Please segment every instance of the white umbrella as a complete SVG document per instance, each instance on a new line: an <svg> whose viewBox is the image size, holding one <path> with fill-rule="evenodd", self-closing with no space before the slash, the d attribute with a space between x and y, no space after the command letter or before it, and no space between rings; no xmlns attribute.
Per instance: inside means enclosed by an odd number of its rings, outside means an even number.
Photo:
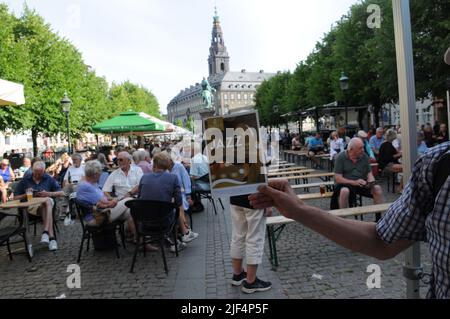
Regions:
<svg viewBox="0 0 450 319"><path fill-rule="evenodd" d="M147 118L155 122L165 126L166 130L167 131L174 130L174 128L175 128L173 124L159 119L155 117L150 115L143 112L140 112L139 115L145 118Z"/></svg>
<svg viewBox="0 0 450 319"><path fill-rule="evenodd" d="M24 85L15 83L0 79L0 106L12 105L14 106L21 105L25 104L24 89Z"/></svg>

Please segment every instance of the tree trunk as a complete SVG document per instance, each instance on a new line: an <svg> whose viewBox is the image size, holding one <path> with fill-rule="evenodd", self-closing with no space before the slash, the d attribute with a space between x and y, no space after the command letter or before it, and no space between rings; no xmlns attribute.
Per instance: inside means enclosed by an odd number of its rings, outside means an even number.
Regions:
<svg viewBox="0 0 450 319"><path fill-rule="evenodd" d="M375 121L375 124L376 128L380 127L380 115L381 105L377 104L378 105L373 105Z"/></svg>
<svg viewBox="0 0 450 319"><path fill-rule="evenodd" d="M38 156L38 147L37 143L38 131L33 127L31 131L32 131L32 135L33 151L33 156L36 157Z"/></svg>

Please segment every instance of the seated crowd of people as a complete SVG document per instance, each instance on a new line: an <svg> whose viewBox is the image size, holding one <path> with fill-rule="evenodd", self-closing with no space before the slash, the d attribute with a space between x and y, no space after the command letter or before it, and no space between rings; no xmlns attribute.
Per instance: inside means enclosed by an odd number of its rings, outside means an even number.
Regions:
<svg viewBox="0 0 450 319"><path fill-rule="evenodd" d="M193 185L197 179L207 180L209 171L207 160L201 153L197 152L193 158L180 162L172 158L170 144L162 147L153 147L152 150L123 148L119 147L107 154L87 154L83 156L76 153L70 156L66 153L49 168L39 156L31 160L27 158L23 161L29 166L24 172L23 178L14 186L13 200L20 200L25 198L27 193L32 189L34 197L46 197L47 201L30 213L39 214L43 220L43 232L41 238L41 243L48 244L49 250L53 251L58 249L53 228L54 206L57 205L60 215L54 217L63 219L71 214L74 215L73 208L69 205L71 197L80 203L100 209L109 209L111 221L122 220L126 221L127 241L136 243L136 232L134 223L129 209L124 203L135 198L141 199L174 203L180 210L174 210L174 216L179 211L177 225L180 235L178 243L168 240L171 247L171 251L175 253L175 244L180 250L186 247L188 243L197 238L198 234L191 230L187 221L186 215L192 211L196 201L192 193ZM2 173L2 177L0 185L2 194L7 194L8 183L14 178L6 178L10 171L4 169ZM93 216L84 216L84 222L88 225L95 223ZM159 250L155 246L148 244L144 248L149 251ZM9 200L2 195L2 200Z"/></svg>
<svg viewBox="0 0 450 319"><path fill-rule="evenodd" d="M293 150L300 150L305 146L309 158L313 164L314 168L322 168L316 155L323 154L329 150L329 159L333 162L336 186L331 202L331 209L345 208L355 204L357 195L373 198L374 204L379 204L384 201L381 187L375 183L375 176L380 172L397 174L399 186L397 192L401 193L403 189L402 166L401 128L379 128L375 130L371 129L367 132L360 130L351 138L347 136L345 127L331 133L329 138L325 142L319 132L312 136L307 137L303 146L298 135L294 136L291 144ZM429 148L448 141L448 132L445 124L436 123L433 135L430 123L424 126L417 132L417 147L419 156L428 152Z"/></svg>

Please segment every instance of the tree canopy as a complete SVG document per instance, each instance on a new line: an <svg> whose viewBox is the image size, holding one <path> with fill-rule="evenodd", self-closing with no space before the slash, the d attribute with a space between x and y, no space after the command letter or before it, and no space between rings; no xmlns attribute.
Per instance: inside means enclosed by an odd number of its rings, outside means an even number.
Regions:
<svg viewBox="0 0 450 319"><path fill-rule="evenodd" d="M363 0L349 8L349 12L333 25L331 29L316 45L314 49L304 61L300 61L294 71L282 73L287 86L280 85L280 75L264 82L258 90L255 101L256 107L261 114L261 122L265 125L274 125L284 123L285 119L274 115L274 105L287 113L298 111L336 101L343 101L347 104L356 106L373 105L377 126L379 119L379 113L383 104L398 102L398 86L392 4L392 0ZM417 100L428 97L445 98L447 70L443 60L443 55L450 42L450 2L446 0L411 0L411 12ZM369 5L378 5L381 10L380 27L369 27L368 22L373 12L369 10ZM339 82L342 71L350 78L348 91L342 92Z"/></svg>
<svg viewBox="0 0 450 319"><path fill-rule="evenodd" d="M62 111L60 101L66 91L73 103L70 113L70 129L72 137L79 137L82 133L89 132L91 127L97 123L130 109L137 111L142 111L160 118L159 104L152 92L142 86L127 81L121 84L114 84L110 85L104 77L100 77L84 62L81 52L67 39L63 38L53 31L48 23L34 11L25 6L21 16L17 17L9 13L8 7L4 4L0 4L0 78L24 84L26 102L25 106L0 108L0 130L11 129L17 132L31 130L33 139L35 154L37 150L36 140L39 133L49 136L53 136L65 131L65 115Z"/></svg>

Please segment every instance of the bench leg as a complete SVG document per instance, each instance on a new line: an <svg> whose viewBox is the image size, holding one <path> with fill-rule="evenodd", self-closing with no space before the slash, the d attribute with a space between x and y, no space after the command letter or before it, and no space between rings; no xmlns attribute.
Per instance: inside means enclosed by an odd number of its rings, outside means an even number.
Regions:
<svg viewBox="0 0 450 319"><path fill-rule="evenodd" d="M272 266L272 270L276 271L276 269L279 265L277 251L276 243L279 237L284 229L286 225L281 225L281 226L275 229L275 227L273 226L267 226L267 230L269 243L270 253L270 259Z"/></svg>
<svg viewBox="0 0 450 319"><path fill-rule="evenodd" d="M274 227L270 226L265 227L267 228L268 239L270 255L270 261L272 265L273 266L274 266L273 255L272 239L273 237L273 228Z"/></svg>

